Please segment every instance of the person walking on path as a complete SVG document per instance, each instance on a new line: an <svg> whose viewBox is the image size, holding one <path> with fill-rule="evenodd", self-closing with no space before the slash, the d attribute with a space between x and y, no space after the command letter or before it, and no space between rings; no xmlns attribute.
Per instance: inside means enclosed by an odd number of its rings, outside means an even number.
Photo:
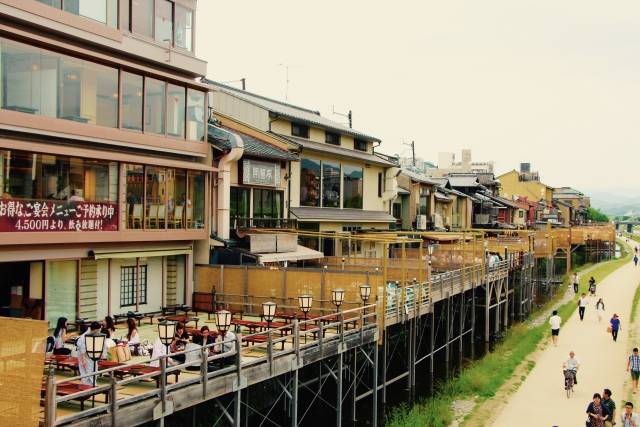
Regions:
<svg viewBox="0 0 640 427"><path fill-rule="evenodd" d="M572 278L573 285L573 289L575 294L578 294L579 290L579 283L578 274L575 272L574 271Z"/></svg>
<svg viewBox="0 0 640 427"><path fill-rule="evenodd" d="M591 296L596 296L596 282L593 276L592 275L589 281L589 291Z"/></svg>
<svg viewBox="0 0 640 427"><path fill-rule="evenodd" d="M589 404L587 408L587 413L589 418L588 427L603 427L605 426L604 422L608 415L608 411L604 405L602 405L601 396L598 392L593 395L593 401Z"/></svg>
<svg viewBox="0 0 640 427"><path fill-rule="evenodd" d="M638 255L636 255L638 254L634 255L633 260L635 266L637 267L638 263Z"/></svg>
<svg viewBox="0 0 640 427"><path fill-rule="evenodd" d="M585 293L583 293L578 301L579 315L581 321L583 321L586 308L587 304L588 306L588 301Z"/></svg>
<svg viewBox="0 0 640 427"><path fill-rule="evenodd" d="M549 320L549 324L551 325L551 335L554 346L557 346L560 328L561 322L561 318L558 314L557 310L552 311L552 315Z"/></svg>
<svg viewBox="0 0 640 427"><path fill-rule="evenodd" d="M610 321L610 326L612 337L614 342L618 340L617 339L618 333L621 328L620 325L620 321L618 315L614 313L614 314Z"/></svg>
<svg viewBox="0 0 640 427"><path fill-rule="evenodd" d="M637 413L633 413L633 402L626 402L624 408L624 412L620 416L620 420L622 424L622 427L640 427L640 418Z"/></svg>
<svg viewBox="0 0 640 427"><path fill-rule="evenodd" d="M595 306L598 318L598 322L600 322L602 321L602 317L605 309L604 303L602 297L601 299L600 297Z"/></svg>
<svg viewBox="0 0 640 427"><path fill-rule="evenodd" d="M640 377L640 359L639 348L635 347L632 352L628 359L627 368L627 372L631 372L632 388L632 393L635 394L637 393L638 385L638 380Z"/></svg>
<svg viewBox="0 0 640 427"><path fill-rule="evenodd" d="M616 407L615 403L611 398L612 393L610 389L605 388L603 392L602 404L607 410L608 414L605 420L605 427L612 427L615 423Z"/></svg>

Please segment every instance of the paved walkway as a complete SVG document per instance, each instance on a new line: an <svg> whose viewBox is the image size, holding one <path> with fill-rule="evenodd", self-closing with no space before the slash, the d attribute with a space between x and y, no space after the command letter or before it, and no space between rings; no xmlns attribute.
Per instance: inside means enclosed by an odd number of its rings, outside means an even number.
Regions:
<svg viewBox="0 0 640 427"><path fill-rule="evenodd" d="M627 328L630 316L632 299L640 278L640 266L636 270L631 262L609 275L603 282L598 284L598 297L602 297L605 303L606 311L600 324L594 308L597 298L590 297L584 321L580 322L577 311L561 328L559 346L549 345L536 359L536 365L523 384L510 398L508 403L492 425L496 427L528 426L543 427L557 426L562 427L585 426L586 408L595 392L602 392L603 388L611 388L616 404L623 395L623 384L627 377L626 366L628 333ZM575 393L568 400L563 387L562 363L568 358L568 354L572 349L581 362ZM622 329L616 344L606 332L608 320L614 312L620 316Z"/></svg>

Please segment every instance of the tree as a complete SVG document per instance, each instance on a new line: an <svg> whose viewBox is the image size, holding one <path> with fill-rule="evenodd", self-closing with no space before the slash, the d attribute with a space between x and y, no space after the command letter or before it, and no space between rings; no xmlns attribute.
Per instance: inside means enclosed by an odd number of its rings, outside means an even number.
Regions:
<svg viewBox="0 0 640 427"><path fill-rule="evenodd" d="M589 220L593 222L609 222L609 217L598 209L590 207L589 207L587 211L587 220Z"/></svg>

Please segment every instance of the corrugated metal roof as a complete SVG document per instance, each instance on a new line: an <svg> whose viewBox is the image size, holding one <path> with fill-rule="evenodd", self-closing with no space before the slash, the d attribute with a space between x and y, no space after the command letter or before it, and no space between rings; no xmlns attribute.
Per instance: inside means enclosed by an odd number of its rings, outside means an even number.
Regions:
<svg viewBox="0 0 640 427"><path fill-rule="evenodd" d="M215 87L219 91L243 100L286 118L303 123L329 129L360 138L380 142L380 139L348 127L344 125L321 116L319 112L290 104L236 88L203 78L203 82Z"/></svg>
<svg viewBox="0 0 640 427"><path fill-rule="evenodd" d="M324 143L321 143L302 138L273 133L276 135L302 147L302 148L330 154L346 158L355 159L378 165L392 167L397 165L377 155L357 150L352 150Z"/></svg>
<svg viewBox="0 0 640 427"><path fill-rule="evenodd" d="M398 191L398 194L410 194L410 192L409 190L399 186L397 187Z"/></svg>
<svg viewBox="0 0 640 427"><path fill-rule="evenodd" d="M297 207L290 210L293 216L303 221L346 222L358 222L363 223L372 222L389 223L397 221L393 216L383 211L376 211L353 209L325 208L307 207Z"/></svg>
<svg viewBox="0 0 640 427"><path fill-rule="evenodd" d="M211 144L223 150L227 150L231 148L229 141L225 134L226 131L237 135L243 140L244 146L244 155L277 160L281 160L294 161L299 160L298 156L294 154L268 143L259 140L249 135L221 126L215 126L209 123L208 134L208 139Z"/></svg>

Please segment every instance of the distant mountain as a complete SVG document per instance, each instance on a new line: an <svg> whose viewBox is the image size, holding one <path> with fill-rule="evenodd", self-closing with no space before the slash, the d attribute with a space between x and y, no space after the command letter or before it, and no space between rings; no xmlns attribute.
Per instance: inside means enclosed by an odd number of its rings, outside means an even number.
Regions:
<svg viewBox="0 0 640 427"><path fill-rule="evenodd" d="M599 190L585 191L585 194L591 196L591 205L599 209L606 214L615 216L626 215L632 213L636 215L640 214L640 189L613 189L608 191Z"/></svg>

